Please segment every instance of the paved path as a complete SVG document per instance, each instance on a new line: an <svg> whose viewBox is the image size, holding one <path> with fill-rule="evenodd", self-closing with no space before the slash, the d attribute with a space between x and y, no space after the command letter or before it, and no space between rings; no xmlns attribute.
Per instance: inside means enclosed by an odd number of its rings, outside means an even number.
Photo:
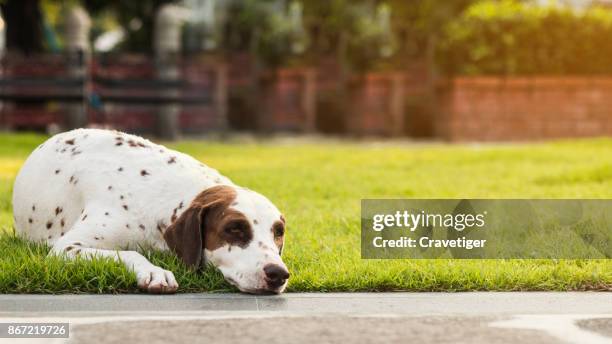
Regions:
<svg viewBox="0 0 612 344"><path fill-rule="evenodd" d="M253 296L238 294L187 294L168 296L136 295L0 295L0 322L19 321L67 321L71 323L70 343L136 342L159 343L204 341L208 343L244 343L255 342L278 343L320 342L341 343L401 342L440 343L510 343L519 342L542 343L612 343L612 293L496 293L475 292L471 293L367 293L289 294L278 296ZM51 341L59 343L67 341L62 339Z"/></svg>

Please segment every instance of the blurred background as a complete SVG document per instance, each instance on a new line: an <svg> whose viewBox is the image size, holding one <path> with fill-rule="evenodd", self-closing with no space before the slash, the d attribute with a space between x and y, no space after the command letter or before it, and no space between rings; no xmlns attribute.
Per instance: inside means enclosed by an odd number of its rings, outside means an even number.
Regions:
<svg viewBox="0 0 612 344"><path fill-rule="evenodd" d="M173 140L185 135L234 132L339 135L357 137L406 137L418 139L458 141L514 141L572 137L612 136L612 0L485 0L186 0L180 1L158 0L124 1L114 0L5 0L1 3L0 42L0 130L13 131L31 130L53 132L78 127L106 127Z"/></svg>

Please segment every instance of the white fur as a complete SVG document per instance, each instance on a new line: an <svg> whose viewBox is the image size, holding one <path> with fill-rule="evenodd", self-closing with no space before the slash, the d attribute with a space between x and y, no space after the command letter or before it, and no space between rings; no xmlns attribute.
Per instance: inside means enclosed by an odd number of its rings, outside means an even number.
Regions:
<svg viewBox="0 0 612 344"><path fill-rule="evenodd" d="M269 263L283 264L274 244L270 226L281 215L277 208L264 197L252 191L236 186L227 178L189 156L153 143L143 138L118 132L94 129L79 129L54 136L38 147L27 160L14 181L13 204L16 230L19 235L34 241L43 241L52 246L52 254L65 254L71 258L78 252L87 257L96 255L110 257L120 260L137 275L138 285L142 288L158 292L173 292L179 287L172 273L155 266L135 250L142 248L169 250L161 233L172 221L174 215L179 216L200 192L216 185L229 185L237 190L236 209L244 213L253 225L254 236L250 245L243 249L235 247L230 251L227 246L212 251L204 250L206 260L219 268L227 279L244 291L254 291L264 287L262 266Z"/></svg>

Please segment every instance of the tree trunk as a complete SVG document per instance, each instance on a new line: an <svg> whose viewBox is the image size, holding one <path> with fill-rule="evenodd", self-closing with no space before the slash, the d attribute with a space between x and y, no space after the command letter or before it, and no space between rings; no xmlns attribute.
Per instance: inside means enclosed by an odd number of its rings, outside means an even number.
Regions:
<svg viewBox="0 0 612 344"><path fill-rule="evenodd" d="M43 48L43 26L39 0L9 0L1 5L3 17L6 24L6 47L8 51L18 51L27 54L42 52Z"/></svg>

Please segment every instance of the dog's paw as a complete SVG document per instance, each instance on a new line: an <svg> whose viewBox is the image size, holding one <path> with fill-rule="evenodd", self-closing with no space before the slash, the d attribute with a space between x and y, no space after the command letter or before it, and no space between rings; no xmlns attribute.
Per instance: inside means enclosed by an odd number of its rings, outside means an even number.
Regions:
<svg viewBox="0 0 612 344"><path fill-rule="evenodd" d="M142 270L137 272L137 283L139 288L150 293L175 293L178 288L178 284L172 272L156 267Z"/></svg>

